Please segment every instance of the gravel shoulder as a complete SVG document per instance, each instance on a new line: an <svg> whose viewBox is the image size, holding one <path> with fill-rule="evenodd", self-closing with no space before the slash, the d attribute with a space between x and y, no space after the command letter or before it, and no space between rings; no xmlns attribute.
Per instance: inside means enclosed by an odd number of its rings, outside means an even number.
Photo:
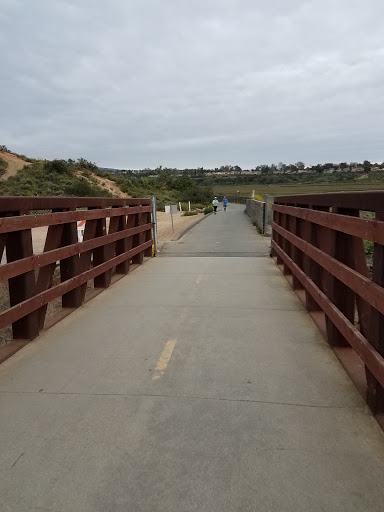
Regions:
<svg viewBox="0 0 384 512"><path fill-rule="evenodd" d="M164 243L172 240L176 236L184 229L203 217L205 217L203 213L196 215L183 217L181 213L179 212L173 216L174 232L172 229L171 216L166 214L163 212L157 212L158 236L158 250L160 250Z"/></svg>

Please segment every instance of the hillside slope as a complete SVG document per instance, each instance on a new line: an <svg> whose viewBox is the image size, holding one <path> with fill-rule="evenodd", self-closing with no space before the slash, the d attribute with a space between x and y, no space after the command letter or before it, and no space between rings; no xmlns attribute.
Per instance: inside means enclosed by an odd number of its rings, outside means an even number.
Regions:
<svg viewBox="0 0 384 512"><path fill-rule="evenodd" d="M15 176L19 170L23 169L25 166L29 166L32 164L25 161L19 157L13 154L8 152L0 151L0 157L8 164L5 172L0 179L7 179L11 176Z"/></svg>
<svg viewBox="0 0 384 512"><path fill-rule="evenodd" d="M131 196L121 190L119 186L116 182L112 180L107 177L102 176L98 176L94 173L85 173L81 171L77 171L76 176L86 179L88 183L96 185L107 192L113 195L113 197L124 198L130 198Z"/></svg>

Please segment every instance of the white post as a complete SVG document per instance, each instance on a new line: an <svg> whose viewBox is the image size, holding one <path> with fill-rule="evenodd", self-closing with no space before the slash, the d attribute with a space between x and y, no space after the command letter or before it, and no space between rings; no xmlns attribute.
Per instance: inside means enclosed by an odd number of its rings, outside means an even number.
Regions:
<svg viewBox="0 0 384 512"><path fill-rule="evenodd" d="M179 211L182 212L181 202L179 202Z"/></svg>
<svg viewBox="0 0 384 512"><path fill-rule="evenodd" d="M189 212L191 212L191 203L192 202L188 201Z"/></svg>

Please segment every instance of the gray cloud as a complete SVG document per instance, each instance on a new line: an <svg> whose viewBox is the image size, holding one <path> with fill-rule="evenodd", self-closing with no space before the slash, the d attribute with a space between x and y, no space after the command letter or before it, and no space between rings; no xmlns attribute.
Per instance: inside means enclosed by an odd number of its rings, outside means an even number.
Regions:
<svg viewBox="0 0 384 512"><path fill-rule="evenodd" d="M18 152L37 157L84 157L105 166L136 167L163 165L178 166L215 166L230 163L246 167L262 163L303 160L310 162L372 159L383 161L384 75L384 39L382 28L384 5L381 0L270 0L176 0L36 0L2 0L0 7L1 72L0 77L0 142Z"/></svg>

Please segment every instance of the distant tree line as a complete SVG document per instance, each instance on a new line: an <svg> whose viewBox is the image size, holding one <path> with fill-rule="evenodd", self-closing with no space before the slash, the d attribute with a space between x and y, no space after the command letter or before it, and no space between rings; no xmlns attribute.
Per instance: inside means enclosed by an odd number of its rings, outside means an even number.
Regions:
<svg viewBox="0 0 384 512"><path fill-rule="evenodd" d="M372 169L376 170L380 170L384 169L384 162L376 163L372 163L365 159L363 162L346 162L334 163L330 162L322 163L306 166L304 162L299 161L293 164L287 164L280 162L277 164L261 164L249 169L243 169L238 165L224 165L214 168L206 168L202 167L178 169L159 166L153 169L147 168L137 170L133 169L126 169L117 171L127 176L133 176L154 177L159 175L164 171L172 175L176 176L181 174L193 177L199 177L207 175L216 174L220 175L225 174L242 174L251 173L264 175L273 174L287 174L302 173L306 172L311 173L321 174L325 172L339 172L359 170L369 173Z"/></svg>

